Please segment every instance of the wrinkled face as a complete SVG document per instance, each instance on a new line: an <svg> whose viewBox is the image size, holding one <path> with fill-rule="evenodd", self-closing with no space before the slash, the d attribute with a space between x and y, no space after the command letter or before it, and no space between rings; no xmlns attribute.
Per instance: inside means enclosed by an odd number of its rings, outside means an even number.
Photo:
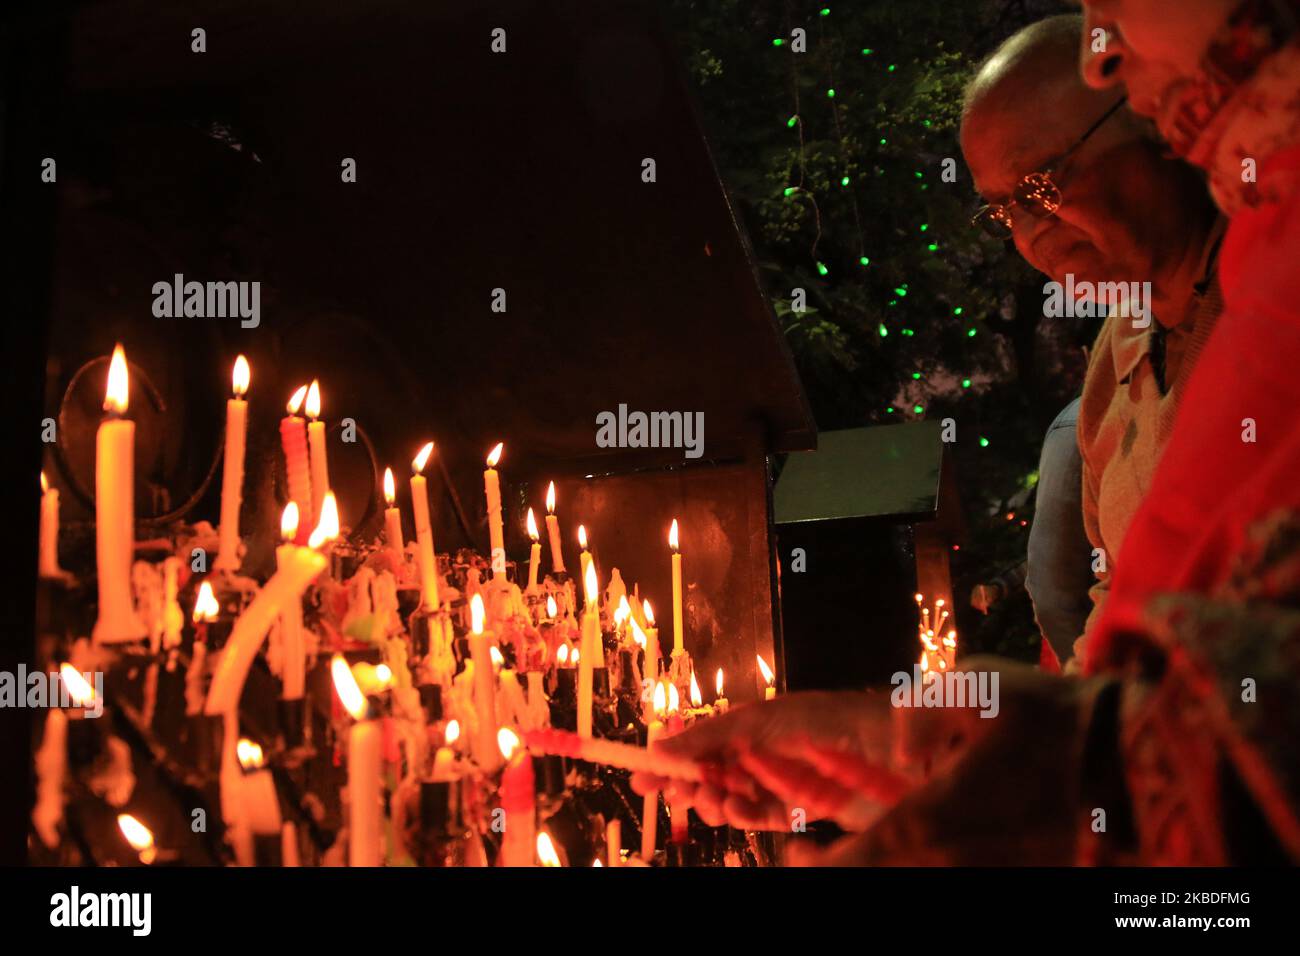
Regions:
<svg viewBox="0 0 1300 956"><path fill-rule="evenodd" d="M1165 138L1171 138L1171 127L1181 91L1199 74L1201 57L1239 0L1082 0L1086 19L1080 63L1085 81L1098 90L1124 85L1133 110L1154 120Z"/></svg>
<svg viewBox="0 0 1300 956"><path fill-rule="evenodd" d="M1071 273L1077 282L1151 280L1161 253L1171 247L1170 234L1178 227L1177 210L1185 204L1186 175L1161 156L1159 148L1143 135L1137 121L1122 109L1108 120L1051 173L1062 192L1062 205L1055 216L1038 220L1015 206L1012 210L1014 243L1023 257L1037 269L1062 284ZM1019 79L1009 79L977 100L962 127L962 149L980 194L987 203L1007 203L1019 178L1053 164L1118 98L1084 88L1070 64L1048 76L1035 76L1031 70Z"/></svg>

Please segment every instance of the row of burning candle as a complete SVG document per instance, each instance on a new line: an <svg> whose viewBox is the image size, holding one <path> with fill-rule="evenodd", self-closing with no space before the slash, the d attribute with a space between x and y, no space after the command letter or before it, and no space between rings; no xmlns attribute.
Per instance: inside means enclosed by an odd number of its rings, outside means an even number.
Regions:
<svg viewBox="0 0 1300 956"><path fill-rule="evenodd" d="M922 673L927 680L956 666L957 633L955 628L949 628L945 634L944 629L950 616L944 599L940 598L935 601L932 608L926 607L924 595L918 592L914 597L920 613L918 624L918 639L922 647L919 664Z"/></svg>

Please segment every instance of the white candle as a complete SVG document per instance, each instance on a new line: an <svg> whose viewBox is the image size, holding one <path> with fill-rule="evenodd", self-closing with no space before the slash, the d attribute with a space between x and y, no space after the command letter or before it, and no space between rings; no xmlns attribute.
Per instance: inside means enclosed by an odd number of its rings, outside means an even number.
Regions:
<svg viewBox="0 0 1300 956"><path fill-rule="evenodd" d="M345 659L337 653L330 664L335 688L344 707L355 720L348 737L348 754L349 835L348 856L349 866L377 867L382 864L381 841L381 804L380 783L381 761L381 728L377 721L368 719L369 707Z"/></svg>
<svg viewBox="0 0 1300 956"><path fill-rule="evenodd" d="M65 576L59 565L57 552L60 516L59 490L50 487L43 469L40 474L42 493L40 513L38 564L39 574L41 578L61 578Z"/></svg>
<svg viewBox="0 0 1300 956"><path fill-rule="evenodd" d="M588 539L584 524L579 524L578 529L578 538L580 549L580 575L581 579L585 584L588 568L591 563L591 558L588 545Z"/></svg>
<svg viewBox="0 0 1300 956"><path fill-rule="evenodd" d="M643 808L641 858L648 863L653 857L656 850L659 794L657 790L645 793ZM654 717L647 726L647 749L651 749L663 732L664 726L661 719L667 707L667 698L664 684L656 681L652 704Z"/></svg>
<svg viewBox="0 0 1300 956"><path fill-rule="evenodd" d="M498 443L487 456L487 468L484 473L485 491L489 524L491 565L494 578L505 575L505 558L503 524L499 477L496 467L503 451L503 443Z"/></svg>
<svg viewBox="0 0 1300 956"><path fill-rule="evenodd" d="M652 606L648 599L642 602L642 608L647 624L646 632L647 642L645 653L645 678L649 679L652 683L657 682L660 657L660 648L657 628Z"/></svg>
<svg viewBox="0 0 1300 956"><path fill-rule="evenodd" d="M588 563L584 582L586 599L586 606L582 617L579 664L577 730L580 737L592 738L594 668L604 664L599 622L598 597L598 585L594 565Z"/></svg>
<svg viewBox="0 0 1300 956"><path fill-rule="evenodd" d="M553 572L560 573L566 570L564 564L558 518L555 513L555 486L553 481L549 483L546 501L547 511L546 522L550 546Z"/></svg>
<svg viewBox="0 0 1300 956"><path fill-rule="evenodd" d="M383 480L383 487L386 504L385 517L385 525L388 545L399 568L403 562L404 546L400 512L395 505L395 482L391 468L386 468Z"/></svg>
<svg viewBox="0 0 1300 956"><path fill-rule="evenodd" d="M93 637L96 643L129 641L143 636L146 630L134 612L131 587L131 568L134 551L133 473L134 423L121 417L127 411L129 388L127 366L122 346L118 343L111 359L104 407L108 414L98 429L96 456L96 502L97 566L99 606Z"/></svg>
<svg viewBox="0 0 1300 956"><path fill-rule="evenodd" d="M302 603L299 597L284 602L279 618L283 658L282 677L282 699L292 701L302 700L305 692L305 642L303 632ZM299 518L296 504L291 501L285 507L281 521L281 534L283 543L276 549L277 571L287 567L300 547L292 544L298 532Z"/></svg>
<svg viewBox="0 0 1300 956"><path fill-rule="evenodd" d="M497 740L498 725L496 711L496 677L489 651L492 634L484 630L485 609L481 595L476 592L471 599L471 634L469 640L472 661L474 666L473 696L478 725L478 732L473 747L475 759L486 772L499 765L499 750Z"/></svg>
<svg viewBox="0 0 1300 956"><path fill-rule="evenodd" d="M298 544L304 544L313 524L306 516L312 513L312 495L308 447L305 422L298 414L308 392L308 386L303 385L293 394L286 406L288 414L281 420L280 429L282 447L285 458L289 498L297 504L300 519Z"/></svg>
<svg viewBox="0 0 1300 956"><path fill-rule="evenodd" d="M233 397L227 401L227 410L219 532L219 551L213 566L216 571L236 571L240 565L239 547L240 543L240 529L239 524L244 473L247 417L247 402L244 398L250 382L250 369L245 356L238 355L232 373Z"/></svg>
<svg viewBox="0 0 1300 956"><path fill-rule="evenodd" d="M716 696L714 706L718 713L725 713L729 706L729 701L724 695L724 673L722 667L717 670L715 682Z"/></svg>
<svg viewBox="0 0 1300 956"><path fill-rule="evenodd" d="M305 399L305 410L310 420L307 429L308 437L310 478L312 502L311 523L313 527L319 522L321 509L326 495L330 490L326 450L326 427L324 422L318 420L321 412L321 398L318 380L312 380Z"/></svg>
<svg viewBox="0 0 1300 956"><path fill-rule="evenodd" d="M530 507L527 513L527 530L532 541L530 553L528 591L536 591L538 584L538 569L540 561L541 546L539 540L539 533L533 511Z"/></svg>
<svg viewBox="0 0 1300 956"><path fill-rule="evenodd" d="M422 600L427 611L434 612L439 609L439 599L436 558L428 501L427 482L421 473L434 449L434 442L428 442L412 462L413 474L410 484L417 539L417 557L422 585Z"/></svg>
<svg viewBox="0 0 1300 956"><path fill-rule="evenodd" d="M673 518L669 534L669 542L672 549L672 578L674 639L673 652L674 656L680 655L684 649L683 628L682 589L682 569L677 519Z"/></svg>

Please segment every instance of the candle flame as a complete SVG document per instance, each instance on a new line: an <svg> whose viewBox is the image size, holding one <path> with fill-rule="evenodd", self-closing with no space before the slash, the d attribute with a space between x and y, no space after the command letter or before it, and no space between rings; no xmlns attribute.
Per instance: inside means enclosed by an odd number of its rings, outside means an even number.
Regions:
<svg viewBox="0 0 1300 956"><path fill-rule="evenodd" d="M314 421L319 418L321 410L321 395L318 380L313 379L309 387L305 400L305 410L308 417Z"/></svg>
<svg viewBox="0 0 1300 956"><path fill-rule="evenodd" d="M558 608L553 595L548 595L547 597L546 610L548 618L554 618L557 614Z"/></svg>
<svg viewBox="0 0 1300 956"><path fill-rule="evenodd" d="M337 539L340 533L340 524L337 504L334 492L327 492L322 503L320 519L316 529L312 532L309 538L309 546L314 549L318 549L328 542Z"/></svg>
<svg viewBox="0 0 1300 956"><path fill-rule="evenodd" d="M634 642L644 650L647 646L647 638L637 622L634 616L628 618Z"/></svg>
<svg viewBox="0 0 1300 956"><path fill-rule="evenodd" d="M602 861L598 858L593 860L593 868L599 868L603 867Z"/></svg>
<svg viewBox="0 0 1300 956"><path fill-rule="evenodd" d="M48 493L49 488L48 480L45 472L41 469L40 476L40 482L42 494Z"/></svg>
<svg viewBox="0 0 1300 956"><path fill-rule="evenodd" d="M196 623L203 621L210 622L216 620L220 609L210 582L205 580L201 584L196 599L192 619Z"/></svg>
<svg viewBox="0 0 1300 956"><path fill-rule="evenodd" d="M383 479L383 492L386 504L390 508L394 506L395 498L395 480L391 468L385 468Z"/></svg>
<svg viewBox="0 0 1300 956"><path fill-rule="evenodd" d="M342 705L355 720L363 720L367 714L368 704L344 655L336 653L331 660L331 673L334 686Z"/></svg>
<svg viewBox="0 0 1300 956"><path fill-rule="evenodd" d="M599 595L599 588L594 562L589 560L585 576L584 585L587 607L594 608L597 602Z"/></svg>
<svg viewBox="0 0 1300 956"><path fill-rule="evenodd" d="M65 662L60 665L60 675L71 699L78 707L88 707L96 697L92 686L79 671L70 664Z"/></svg>
<svg viewBox="0 0 1300 956"><path fill-rule="evenodd" d="M581 654L579 649L575 647L572 650L570 664L575 667L580 663Z"/></svg>
<svg viewBox="0 0 1300 956"><path fill-rule="evenodd" d="M677 713L679 709L680 701L677 689L674 684L670 683L667 686L667 709L666 714L671 715Z"/></svg>
<svg viewBox="0 0 1300 956"><path fill-rule="evenodd" d="M240 738L236 745L236 755L240 765L246 770L261 768L265 762L263 748L255 742L246 738Z"/></svg>
<svg viewBox="0 0 1300 956"><path fill-rule="evenodd" d="M702 706L702 695L694 671L692 670L689 689L691 705L697 708Z"/></svg>
<svg viewBox="0 0 1300 956"><path fill-rule="evenodd" d="M580 548L584 551L588 549L587 535L583 524L578 525L578 537Z"/></svg>
<svg viewBox="0 0 1300 956"><path fill-rule="evenodd" d="M444 733L444 744L449 746L455 743L459 738L461 733L460 729L459 720L452 719L447 722Z"/></svg>
<svg viewBox="0 0 1300 956"><path fill-rule="evenodd" d="M561 644L557 651L557 661L561 664L567 664L569 657L569 646L566 644Z"/></svg>
<svg viewBox="0 0 1300 956"><path fill-rule="evenodd" d="M761 655L756 655L758 667L767 686L772 686L774 682L774 674L772 670L768 665Z"/></svg>
<svg viewBox="0 0 1300 956"><path fill-rule="evenodd" d="M528 533L533 542L539 541L539 533L533 510L530 506L527 512L526 524Z"/></svg>
<svg viewBox="0 0 1300 956"><path fill-rule="evenodd" d="M499 670L503 667L505 662L504 657L498 647L494 644L489 649L489 657L495 669Z"/></svg>
<svg viewBox="0 0 1300 956"><path fill-rule="evenodd" d="M147 851L152 849L154 844L154 837L151 831L139 820L131 814L123 813L118 815L117 821L121 832L127 841L136 852L143 854Z"/></svg>
<svg viewBox="0 0 1300 956"><path fill-rule="evenodd" d="M555 868L561 867L561 862L549 835L543 830L538 833L536 840L537 857L542 867Z"/></svg>
<svg viewBox="0 0 1300 956"><path fill-rule="evenodd" d="M296 537L300 521L299 510L296 502L290 501L283 510L281 521L281 536L284 541L291 541Z"/></svg>
<svg viewBox="0 0 1300 956"><path fill-rule="evenodd" d="M303 385L293 393L286 406L287 410L290 415L297 415L308 393L308 385Z"/></svg>
<svg viewBox="0 0 1300 956"><path fill-rule="evenodd" d="M430 441L422 447L420 451L412 462L413 474L421 474L426 465L428 460L434 449L434 443Z"/></svg>
<svg viewBox="0 0 1300 956"><path fill-rule="evenodd" d="M483 600L480 594L476 593L471 597L470 604L472 628L472 632L476 635L481 635L484 631L485 610Z"/></svg>
<svg viewBox="0 0 1300 956"><path fill-rule="evenodd" d="M657 717L663 717L667 709L667 693L664 681L660 680L656 684L652 700L652 707L654 712Z"/></svg>
<svg viewBox="0 0 1300 956"><path fill-rule="evenodd" d="M503 452L504 444L499 442L487 456L486 463L488 468L495 468L499 462Z"/></svg>
<svg viewBox="0 0 1300 956"><path fill-rule="evenodd" d="M546 498L546 508L548 514L555 514L556 496L555 485L552 480L548 486Z"/></svg>
<svg viewBox="0 0 1300 956"><path fill-rule="evenodd" d="M613 622L616 628L621 626L631 616L631 611L625 596L621 600L613 615Z"/></svg>
<svg viewBox="0 0 1300 956"><path fill-rule="evenodd" d="M656 626L655 617L653 611L652 606L648 600L642 601L642 609L648 624L652 628Z"/></svg>
<svg viewBox="0 0 1300 956"><path fill-rule="evenodd" d="M375 669L375 677L381 686L387 686L393 681L393 674L391 668L385 663L380 663Z"/></svg>
<svg viewBox="0 0 1300 956"><path fill-rule="evenodd" d="M715 681L716 696L720 698L724 696L724 673L722 667L717 670Z"/></svg>
<svg viewBox="0 0 1300 956"><path fill-rule="evenodd" d="M497 738L498 746L502 755L505 760L509 761L519 747L521 743L520 739L514 731L507 727L503 727L498 730Z"/></svg>
<svg viewBox="0 0 1300 956"><path fill-rule="evenodd" d="M669 532L668 539L669 544L674 552L679 551L679 537L678 520L674 518Z"/></svg>
<svg viewBox="0 0 1300 956"><path fill-rule="evenodd" d="M104 410L119 415L125 414L128 407L129 379L123 346L119 343L115 347L111 357L107 381L105 402L103 406Z"/></svg>
<svg viewBox="0 0 1300 956"><path fill-rule="evenodd" d="M245 356L240 353L235 361L232 372L232 390L236 398L242 398L248 390L251 378L251 372L249 364Z"/></svg>

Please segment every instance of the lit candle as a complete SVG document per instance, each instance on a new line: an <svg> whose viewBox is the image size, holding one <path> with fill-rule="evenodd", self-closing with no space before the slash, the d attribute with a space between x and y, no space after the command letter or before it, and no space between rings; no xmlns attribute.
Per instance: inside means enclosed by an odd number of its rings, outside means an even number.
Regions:
<svg viewBox="0 0 1300 956"><path fill-rule="evenodd" d="M311 520L314 526L320 519L320 512L326 495L330 490L326 450L326 428L324 422L318 420L321 412L321 397L318 380L312 380L305 399L305 410L310 421L307 428L308 437L310 477L312 504Z"/></svg>
<svg viewBox="0 0 1300 956"><path fill-rule="evenodd" d="M387 507L385 511L385 523L388 545L399 568L403 562L404 544L401 522L400 510L395 506L395 481L391 468L385 468L383 480L383 491Z"/></svg>
<svg viewBox="0 0 1300 956"><path fill-rule="evenodd" d="M562 866L559 856L550 837L544 830L537 834L537 858L543 868L558 868Z"/></svg>
<svg viewBox="0 0 1300 956"><path fill-rule="evenodd" d="M659 791L650 791L645 794L643 807L641 856L644 861L650 862L655 853L657 837ZM647 749L651 749L662 734L664 727L662 719L667 707L667 695L664 683L656 682L652 701L653 717L647 728Z"/></svg>
<svg viewBox="0 0 1300 956"><path fill-rule="evenodd" d="M660 656L660 648L656 624L652 606L648 599L642 602L642 608L647 624L646 632L647 644L645 652L644 678L654 683L658 680Z"/></svg>
<svg viewBox="0 0 1300 956"><path fill-rule="evenodd" d="M505 827L500 856L501 865L509 867L531 867L534 862L536 823L535 812L535 780L532 758L515 733L508 728L501 728L497 735L499 750L506 763L501 785L501 808L504 812Z"/></svg>
<svg viewBox="0 0 1300 956"><path fill-rule="evenodd" d="M474 666L474 701L478 724L478 732L475 748L475 757L484 771L493 770L498 763L496 696L496 677L489 651L492 635L484 630L485 610L481 594L475 593L471 599L471 634L469 640L471 655Z"/></svg>
<svg viewBox="0 0 1300 956"><path fill-rule="evenodd" d="M621 866L621 848L622 844L621 821L616 818L608 822L606 828L606 844L608 864L611 868Z"/></svg>
<svg viewBox="0 0 1300 956"><path fill-rule="evenodd" d="M729 702L724 695L724 676L723 669L719 668L716 674L715 685L716 690L715 707L718 713L725 713L729 706Z"/></svg>
<svg viewBox="0 0 1300 956"><path fill-rule="evenodd" d="M553 481L548 486L546 501L547 512L546 521L550 543L553 572L558 573L565 572L565 568L562 551L562 544L557 517L555 513L556 499L555 485Z"/></svg>
<svg viewBox="0 0 1300 956"><path fill-rule="evenodd" d="M672 553L672 581L674 638L673 655L678 656L684 651L682 597L682 569L681 556L679 548L679 536L677 519L673 518L668 538Z"/></svg>
<svg viewBox="0 0 1300 956"><path fill-rule="evenodd" d="M772 700L776 695L776 689L774 685L774 674L772 670L760 655L756 655L757 665L765 683L765 700Z"/></svg>
<svg viewBox="0 0 1300 956"><path fill-rule="evenodd" d="M244 471L248 403L244 398L250 383L250 368L245 356L239 355L235 362L232 374L233 397L227 401L227 414L224 453L218 555L213 566L216 571L236 571L240 565L239 547L240 543L240 529L239 525Z"/></svg>
<svg viewBox="0 0 1300 956"><path fill-rule="evenodd" d="M287 404L287 416L281 420L280 429L282 448L285 459L289 498L297 504L300 518L298 544L305 544L313 523L301 518L313 514L312 494L306 424L298 413L308 393L308 386L301 386L291 397Z"/></svg>
<svg viewBox="0 0 1300 956"><path fill-rule="evenodd" d="M131 814L121 813L117 818L120 830L129 844L137 853L141 862L146 865L153 863L157 857L153 834L147 827Z"/></svg>
<svg viewBox="0 0 1300 956"><path fill-rule="evenodd" d="M484 473L484 479L489 525L491 563L494 578L505 574L505 555L499 475L496 469L503 451L503 443L498 443L487 456L487 468Z"/></svg>
<svg viewBox="0 0 1300 956"><path fill-rule="evenodd" d="M439 598L436 561L428 501L427 484L422 472L434 448L434 442L427 442L412 462L413 474L410 484L417 539L417 557L421 578L423 603L427 611L434 612L439 609Z"/></svg>
<svg viewBox="0 0 1300 956"><path fill-rule="evenodd" d="M584 525L580 523L577 534L580 548L580 572L582 579L585 583L588 568L591 563L591 558L588 546L588 537Z"/></svg>
<svg viewBox="0 0 1300 956"><path fill-rule="evenodd" d="M298 547L261 589L235 622L210 687L204 709L207 715L212 716L235 712L250 667L269 630L271 624L290 602L301 602L303 593L327 566L327 560L317 549L337 537L339 532L337 511L332 495L326 500L332 504L322 507L322 523L309 535L309 547Z"/></svg>
<svg viewBox="0 0 1300 956"><path fill-rule="evenodd" d="M381 803L380 782L381 760L381 728L379 722L368 718L369 707L345 659L338 653L331 660L331 671L334 685L342 705L355 720L348 737L347 759L348 769L349 825L348 863L354 867L375 867L381 865Z"/></svg>
<svg viewBox="0 0 1300 956"><path fill-rule="evenodd" d="M60 517L59 490L50 487L43 469L40 474L42 493L40 513L39 540L39 575L43 578L64 578L65 572L59 567L57 551Z"/></svg>
<svg viewBox="0 0 1300 956"><path fill-rule="evenodd" d="M586 603L581 624L578 689L577 731L580 737L588 738L592 737L593 686L594 668L604 666L599 622L597 578L593 563L588 562L584 580Z"/></svg>
<svg viewBox="0 0 1300 956"><path fill-rule="evenodd" d="M527 529L532 542L530 556L528 590L533 591L537 590L538 568L540 560L541 547L539 539L539 532L532 508L529 508L527 514Z"/></svg>
<svg viewBox="0 0 1300 956"><path fill-rule="evenodd" d="M98 429L96 456L96 527L97 539L98 617L93 636L96 643L129 641L144 636L145 628L136 615L132 604L131 572L134 550L134 484L133 479L134 423L124 418L128 405L129 381L123 346L117 344L110 363L104 408L107 414Z"/></svg>
<svg viewBox="0 0 1300 956"><path fill-rule="evenodd" d="M303 632L302 603L300 599L292 599L283 604L279 618L281 639L283 648L282 699L292 701L302 700L305 692L305 644ZM282 544L276 549L277 571L286 568L299 548L292 543L297 535L299 520L297 505L291 501L286 506L282 514L281 525Z"/></svg>

